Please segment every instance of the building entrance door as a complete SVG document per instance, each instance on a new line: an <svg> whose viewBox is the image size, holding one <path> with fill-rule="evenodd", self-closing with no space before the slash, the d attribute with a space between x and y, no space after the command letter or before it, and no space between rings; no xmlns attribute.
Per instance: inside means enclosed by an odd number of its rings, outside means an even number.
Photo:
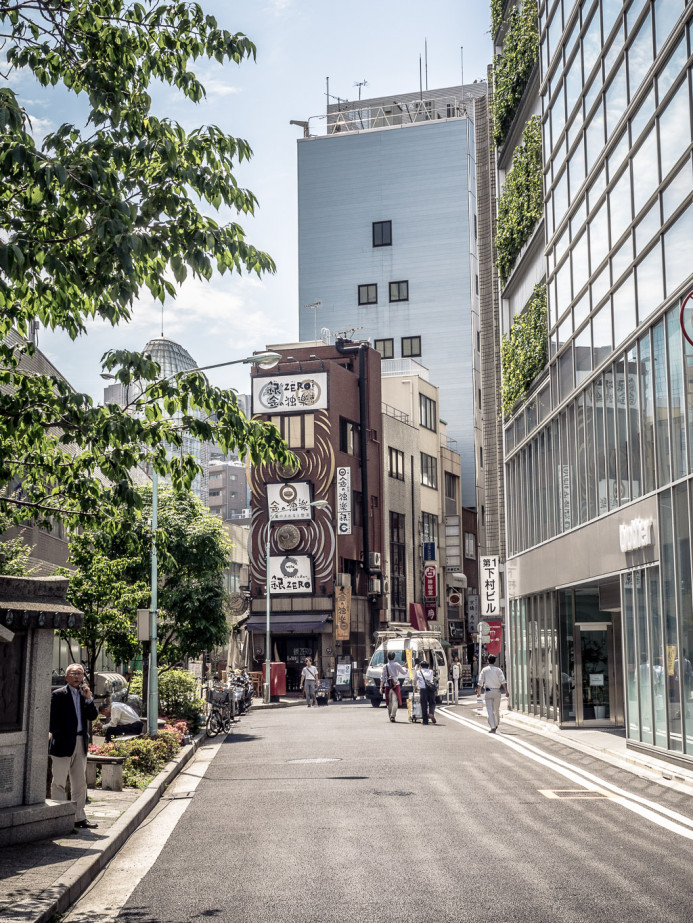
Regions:
<svg viewBox="0 0 693 923"><path fill-rule="evenodd" d="M575 642L576 666L576 719L579 726L601 726L615 724L618 711L615 677L616 667L612 624L608 622L584 622L575 624L576 637Z"/></svg>

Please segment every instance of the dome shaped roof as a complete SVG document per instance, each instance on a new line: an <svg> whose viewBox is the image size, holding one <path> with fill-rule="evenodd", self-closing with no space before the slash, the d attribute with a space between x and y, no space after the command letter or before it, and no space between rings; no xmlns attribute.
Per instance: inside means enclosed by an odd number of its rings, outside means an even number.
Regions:
<svg viewBox="0 0 693 923"><path fill-rule="evenodd" d="M149 341L143 349L143 354L148 355L160 366L162 377L168 377L190 369L197 368L198 364L181 345L165 337L158 337Z"/></svg>

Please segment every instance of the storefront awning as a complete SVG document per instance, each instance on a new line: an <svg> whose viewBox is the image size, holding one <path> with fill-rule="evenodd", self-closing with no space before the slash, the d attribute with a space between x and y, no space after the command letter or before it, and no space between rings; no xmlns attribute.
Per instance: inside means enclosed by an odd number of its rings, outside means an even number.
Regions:
<svg viewBox="0 0 693 923"><path fill-rule="evenodd" d="M309 633L323 631L327 620L331 613L301 613L291 612L289 613L272 613L270 619L270 629L272 634L291 633ZM266 614L253 613L244 627L249 631L262 632L266 631Z"/></svg>

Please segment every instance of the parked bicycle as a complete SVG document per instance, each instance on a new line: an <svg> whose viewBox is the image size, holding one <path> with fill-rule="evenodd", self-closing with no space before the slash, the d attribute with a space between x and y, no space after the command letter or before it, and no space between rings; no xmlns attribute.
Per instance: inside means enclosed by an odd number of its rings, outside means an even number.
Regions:
<svg viewBox="0 0 693 923"><path fill-rule="evenodd" d="M209 737L214 737L222 731L229 733L234 722L233 707L233 701L229 690L225 689L213 689L211 693L212 701L212 706L207 719L206 726L206 732Z"/></svg>

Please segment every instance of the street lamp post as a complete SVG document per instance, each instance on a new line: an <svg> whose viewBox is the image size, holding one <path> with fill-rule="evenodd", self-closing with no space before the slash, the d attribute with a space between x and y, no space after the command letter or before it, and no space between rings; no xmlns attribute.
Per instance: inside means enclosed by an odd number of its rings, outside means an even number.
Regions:
<svg viewBox="0 0 693 923"><path fill-rule="evenodd" d="M158 526L158 474L153 468L152 477L152 536L151 571L150 643L147 718L147 734L156 736L158 732L158 659L157 644L158 622L158 565L156 539L155 537ZM166 381L193 373L239 364L250 364L265 369L273 368L282 359L281 354L273 352L264 352L241 359L183 370L166 377ZM113 379L117 376L102 372L101 377L105 379Z"/></svg>
<svg viewBox="0 0 693 923"><path fill-rule="evenodd" d="M263 701L266 705L270 702L271 670L271 636L270 569L270 552L271 524L280 517L275 517L268 511L265 560L266 566L266 605L265 674L263 686ZM323 509L329 505L326 500L318 500L310 503L312 507Z"/></svg>

